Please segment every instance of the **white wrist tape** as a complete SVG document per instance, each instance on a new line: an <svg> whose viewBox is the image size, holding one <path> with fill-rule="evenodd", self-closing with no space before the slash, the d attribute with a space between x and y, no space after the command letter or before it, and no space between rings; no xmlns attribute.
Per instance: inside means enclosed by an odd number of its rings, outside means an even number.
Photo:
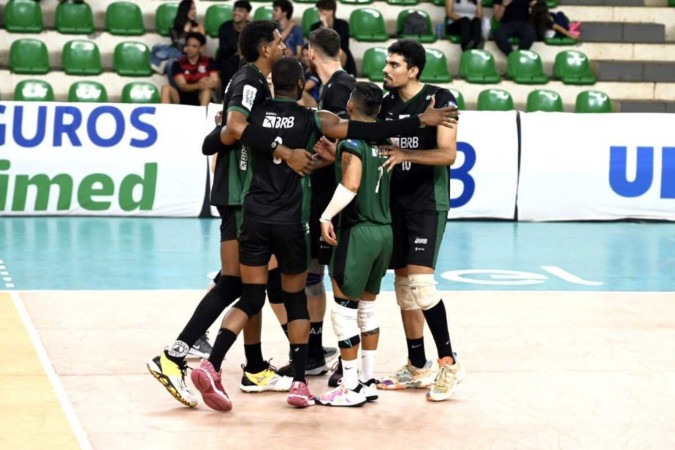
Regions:
<svg viewBox="0 0 675 450"><path fill-rule="evenodd" d="M326 223L331 221L333 217L340 213L354 198L356 194L348 189L340 183L338 185L330 202L320 217L320 222Z"/></svg>

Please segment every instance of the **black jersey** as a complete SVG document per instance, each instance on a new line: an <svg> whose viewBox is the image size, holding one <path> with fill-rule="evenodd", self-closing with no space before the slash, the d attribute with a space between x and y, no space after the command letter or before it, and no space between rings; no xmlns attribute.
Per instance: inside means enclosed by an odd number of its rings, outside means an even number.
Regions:
<svg viewBox="0 0 675 450"><path fill-rule="evenodd" d="M210 204L220 206L230 206L241 205L242 197L242 186L248 166L248 155L241 144L236 144L234 148L219 152L216 165ZM228 84L224 92L223 113L223 121L225 121L229 111L235 111L240 112L248 118L254 106L272 97L265 77L254 64L246 64L237 71Z"/></svg>
<svg viewBox="0 0 675 450"><path fill-rule="evenodd" d="M449 179L448 166L436 166L416 164L406 162L395 166L391 183L391 205L393 213L403 213L425 211L447 211L449 207ZM456 105L456 99L448 90L432 85L424 85L420 92L410 100L404 101L400 98L397 91L392 91L385 95L379 114L380 120L396 120L414 116L422 113L427 108L433 96L435 100L435 107L439 108L451 105ZM424 127L405 135L400 135L392 141L402 149L423 151L437 148L437 127Z"/></svg>
<svg viewBox="0 0 675 450"><path fill-rule="evenodd" d="M269 149L250 149L250 169L244 185L244 197L243 208L245 216L264 223L279 224L290 224L305 223L309 221L311 193L308 177L299 177L284 161L272 157ZM298 105L294 100L276 99L266 101L255 107L249 118L249 122L265 128L275 129L278 133L279 142L290 148L304 148L311 151L320 134L321 123L316 111Z"/></svg>
<svg viewBox="0 0 675 450"><path fill-rule="evenodd" d="M351 94L356 85L356 81L354 77L343 70L337 70L322 89L319 101L319 109L329 111L339 116L344 119L348 118L346 110L347 104ZM321 213L329 203L335 190L336 184L334 168L330 166L316 170L311 176L314 206Z"/></svg>

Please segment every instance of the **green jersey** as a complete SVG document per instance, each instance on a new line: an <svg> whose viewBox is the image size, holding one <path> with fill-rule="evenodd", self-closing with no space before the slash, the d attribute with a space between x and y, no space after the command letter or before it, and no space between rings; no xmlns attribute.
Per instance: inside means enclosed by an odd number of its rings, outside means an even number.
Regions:
<svg viewBox="0 0 675 450"><path fill-rule="evenodd" d="M359 140L343 140L338 145L336 155L336 178L339 183L342 179L342 155L346 152L353 155L361 160L362 168L361 182L355 199L340 213L340 227L348 227L364 222L373 224L386 225L391 224L390 203L390 173L381 165L386 161L386 156L381 156L378 145Z"/></svg>

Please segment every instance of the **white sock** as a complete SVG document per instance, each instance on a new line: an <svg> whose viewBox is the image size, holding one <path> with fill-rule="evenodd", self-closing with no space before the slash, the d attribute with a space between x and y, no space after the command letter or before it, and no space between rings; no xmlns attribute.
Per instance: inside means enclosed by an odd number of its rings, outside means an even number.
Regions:
<svg viewBox="0 0 675 450"><path fill-rule="evenodd" d="M361 371L360 378L364 383L374 378L374 370L377 350L361 350Z"/></svg>
<svg viewBox="0 0 675 450"><path fill-rule="evenodd" d="M358 385L358 360L348 360L342 359L343 375L342 380L342 384L349 389L354 390Z"/></svg>

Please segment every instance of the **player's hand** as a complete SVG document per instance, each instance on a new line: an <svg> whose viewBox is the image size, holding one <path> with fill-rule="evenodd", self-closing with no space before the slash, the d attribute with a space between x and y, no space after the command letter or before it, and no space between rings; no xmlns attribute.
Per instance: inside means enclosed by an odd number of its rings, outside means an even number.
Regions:
<svg viewBox="0 0 675 450"><path fill-rule="evenodd" d="M452 128L456 125L459 112L456 106L453 105L437 109L434 108L436 98L432 97L427 109L421 114L418 117L422 125L433 127L443 126L448 128Z"/></svg>
<svg viewBox="0 0 675 450"><path fill-rule="evenodd" d="M320 156L322 160L331 163L335 161L336 149L337 144L331 141L324 136L322 136L319 141L316 142L313 148L316 153Z"/></svg>
<svg viewBox="0 0 675 450"><path fill-rule="evenodd" d="M401 163L406 161L406 155L405 151L396 146L388 145L381 145L380 148L380 155L388 156L387 160L383 163L382 167L386 169L389 173L393 170L394 166Z"/></svg>
<svg viewBox="0 0 675 450"><path fill-rule="evenodd" d="M287 165L301 177L310 174L313 168L314 162L311 154L307 151L303 149L291 149L283 145L278 145L274 153L274 157L281 158Z"/></svg>
<svg viewBox="0 0 675 450"><path fill-rule="evenodd" d="M320 222L322 236L326 243L332 246L337 245L337 242L334 230L333 223L331 222Z"/></svg>

